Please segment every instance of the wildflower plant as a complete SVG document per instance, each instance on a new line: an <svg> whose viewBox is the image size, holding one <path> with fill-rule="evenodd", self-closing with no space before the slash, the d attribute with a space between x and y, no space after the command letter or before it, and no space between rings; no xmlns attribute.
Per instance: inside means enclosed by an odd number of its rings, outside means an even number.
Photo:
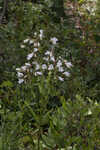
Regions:
<svg viewBox="0 0 100 150"><path fill-rule="evenodd" d="M26 83L27 79L28 79L29 75L37 77L38 76L40 77L44 75L45 77L46 78L50 72L52 75L52 79L57 80L55 81L60 80L58 81L62 82L68 78L70 77L70 70L72 67L73 66L71 62L69 62L65 59L62 58L64 57L58 56L58 57L55 55L56 47L59 46L59 39L55 37L51 37L47 42L49 43L46 51L43 45L42 47L43 40L45 37L44 31L42 29L39 31L39 35L36 31L34 34L33 40L28 38L24 40L22 45L28 44L28 45L32 44L32 48L33 50L26 56L27 61L24 65L19 68L16 68L18 80L19 85L20 84L24 82Z"/></svg>

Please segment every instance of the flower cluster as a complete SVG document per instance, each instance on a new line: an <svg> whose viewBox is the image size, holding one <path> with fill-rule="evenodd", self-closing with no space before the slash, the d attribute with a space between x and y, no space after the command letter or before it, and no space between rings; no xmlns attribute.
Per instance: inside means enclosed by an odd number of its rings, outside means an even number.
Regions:
<svg viewBox="0 0 100 150"><path fill-rule="evenodd" d="M35 76L40 76L45 75L51 71L54 76L54 78L58 79L58 80L63 82L65 79L65 78L70 76L70 74L68 70L69 70L72 66L71 62L69 62L66 60L65 60L61 57L56 58L54 55L54 48L50 50L50 49L45 51L43 55L42 59L43 60L39 59L40 55L38 55L40 51L39 52L40 48L40 41L36 42L36 40L25 39L23 42L24 42L24 44L29 42L29 44L33 44L33 51L27 55L27 60L28 62L24 64L24 65L20 67L22 68L16 68L18 79L18 83L20 84L24 82L28 76L29 73ZM58 41L59 40L55 37L52 37L50 40L50 42L53 44L51 45L56 45ZM44 35L43 34L43 30L40 30L40 35L39 33L40 40L42 40ZM37 34L38 33L34 33L36 37Z"/></svg>

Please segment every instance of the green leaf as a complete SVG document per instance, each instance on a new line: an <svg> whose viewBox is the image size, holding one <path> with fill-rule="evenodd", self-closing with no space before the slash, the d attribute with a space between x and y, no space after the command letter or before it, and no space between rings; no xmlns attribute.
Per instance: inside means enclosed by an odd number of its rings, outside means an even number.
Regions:
<svg viewBox="0 0 100 150"><path fill-rule="evenodd" d="M29 109L29 110L31 113L36 122L40 122L38 121L40 120L39 117L33 110L28 103L29 102L24 101L26 102L24 102L25 104Z"/></svg>
<svg viewBox="0 0 100 150"><path fill-rule="evenodd" d="M11 87L9 88L13 87L13 83L12 82L8 80L9 81L4 81L0 86L1 88L6 87Z"/></svg>

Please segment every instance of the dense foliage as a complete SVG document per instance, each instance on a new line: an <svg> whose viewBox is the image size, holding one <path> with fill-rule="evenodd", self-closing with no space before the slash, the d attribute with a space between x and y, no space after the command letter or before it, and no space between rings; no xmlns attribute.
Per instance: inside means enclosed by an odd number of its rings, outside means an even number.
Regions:
<svg viewBox="0 0 100 150"><path fill-rule="evenodd" d="M16 1L4 0L4 2L1 0L0 3L0 78L0 150L50 150L91 150L100 150L100 73L100 42L99 44L100 36L100 22L99 16L100 12L99 7L100 1L70 0L20 0Z"/></svg>

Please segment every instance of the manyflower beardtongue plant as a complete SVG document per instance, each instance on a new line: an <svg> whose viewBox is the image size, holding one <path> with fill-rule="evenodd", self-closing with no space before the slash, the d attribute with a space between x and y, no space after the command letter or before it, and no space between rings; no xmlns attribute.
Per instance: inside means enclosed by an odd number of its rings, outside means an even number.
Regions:
<svg viewBox="0 0 100 150"><path fill-rule="evenodd" d="M41 78L42 74L44 76L48 76L50 72L51 75L52 73L52 79L62 81L60 82L67 81L64 79L70 77L70 72L68 71L73 65L69 62L65 60L60 56L58 58L54 56L56 48L55 45L57 44L58 40L56 37L52 37L48 42L49 44L50 40L52 44L51 47L46 48L49 49L45 51L44 54L42 54L43 57L41 57L41 53L42 46L40 44L40 40L43 40L44 35L44 31L42 29L39 31L39 35L36 33L34 33L34 39L30 40L31 39L26 39L25 38L24 43L32 44L31 47L33 46L33 52L29 53L27 56L27 58L28 62L27 62L22 66L20 68L16 68L18 80L18 83L21 84L24 82L28 81L29 74L33 75L31 76L36 76L40 78ZM26 45L23 45L23 49L25 46Z"/></svg>

